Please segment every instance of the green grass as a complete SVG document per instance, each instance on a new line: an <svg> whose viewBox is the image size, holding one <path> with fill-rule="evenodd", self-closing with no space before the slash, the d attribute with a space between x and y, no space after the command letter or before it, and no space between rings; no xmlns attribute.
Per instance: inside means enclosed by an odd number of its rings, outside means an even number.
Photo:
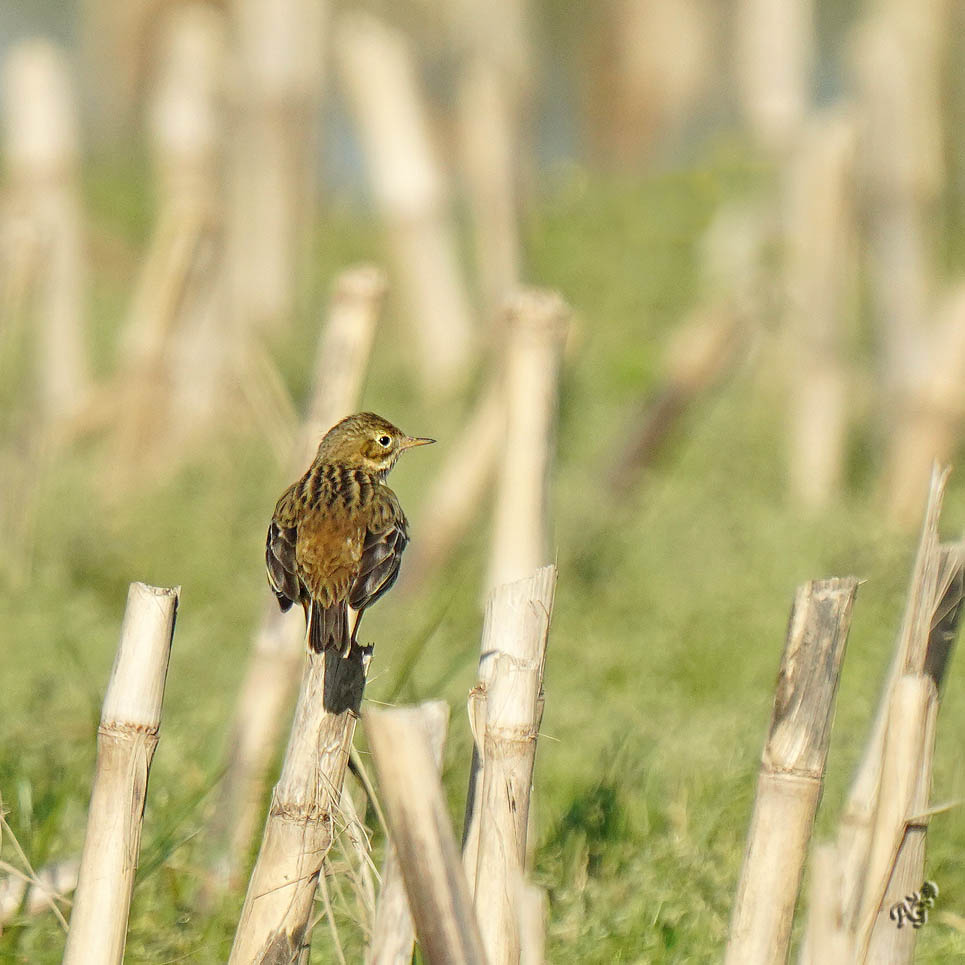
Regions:
<svg viewBox="0 0 965 965"><path fill-rule="evenodd" d="M526 231L530 278L561 290L576 310L575 347L563 380L553 520L560 576L547 671L547 702L536 772L535 878L550 894L549 959L554 962L715 962L721 957L794 586L809 578L853 573L863 578L845 663L818 834L829 836L863 742L900 617L914 540L887 528L871 494L876 458L856 446L852 484L841 503L818 519L802 518L785 500L781 388L765 367L750 365L689 414L666 454L624 504L615 503L602 487L641 393L654 383L664 337L698 296L696 243L718 204L752 188L762 175L723 155L694 170L635 183L564 179L534 206ZM3 568L0 619L5 641L0 692L0 792L11 828L35 865L77 853L82 843L100 701L110 671L129 580L184 586L158 749L152 771L127 955L128 962L224 962L242 897L233 893L211 913L195 904L210 845L205 832L232 708L252 631L268 592L261 567L265 526L285 479L265 440L243 425L224 431L186 464L121 499L107 500L102 484L109 450L103 439L88 440L63 456L39 484L33 552ZM413 599L392 593L366 617L366 632L377 644L367 698L384 701L396 690L407 645L426 635L421 659L400 687L402 700L443 697L454 706L445 780L455 822L460 819L469 757L464 701L474 676L481 620L479 596L487 545L485 516L467 537L451 570ZM460 429L460 405L438 410L421 402L408 379L410 356L393 305L379 337L364 404L441 443L404 461L392 478L418 537L427 512L419 496ZM382 253L372 225L350 209L336 208L321 236L305 309L293 330L278 335L270 348L298 402L306 396L320 300L338 265ZM98 369L108 372L148 208L137 186L124 180L122 213L112 221L109 185L95 177L90 192L106 251L120 253L96 278ZM965 914L965 815L958 808L933 819L927 872L943 889L937 909ZM940 725L934 800L963 797L965 778L958 737L965 725L965 698L956 668L951 669ZM8 924L0 940L0 962L59 962L63 938L50 915ZM919 961L939 963L965 956L965 936L935 914L919 938ZM965 517L962 481L953 476L946 511L949 534ZM360 934L346 908L339 917L350 960L359 958ZM317 929L313 961L332 961L327 928Z"/></svg>

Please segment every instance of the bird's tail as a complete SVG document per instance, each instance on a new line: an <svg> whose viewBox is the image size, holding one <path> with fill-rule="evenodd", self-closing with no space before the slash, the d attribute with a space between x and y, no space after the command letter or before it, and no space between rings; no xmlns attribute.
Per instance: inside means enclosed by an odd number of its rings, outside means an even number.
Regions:
<svg viewBox="0 0 965 965"><path fill-rule="evenodd" d="M308 619L308 645L310 650L316 653L320 653L329 648L336 648L343 656L347 656L351 646L351 639L348 628L347 610L345 602L325 608L313 601L309 606Z"/></svg>

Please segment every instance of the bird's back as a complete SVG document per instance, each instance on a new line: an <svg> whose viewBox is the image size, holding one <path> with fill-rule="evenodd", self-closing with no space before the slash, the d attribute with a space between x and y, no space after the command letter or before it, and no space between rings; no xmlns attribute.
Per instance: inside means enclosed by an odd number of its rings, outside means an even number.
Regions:
<svg viewBox="0 0 965 965"><path fill-rule="evenodd" d="M313 607L326 611L317 618L313 632L322 638L318 643L322 649L331 644L341 647L345 644L347 605L359 612L374 602L394 583L407 539L407 523L397 497L379 478L361 469L336 463L316 462L278 501L269 531L266 557L270 581L283 610L300 601L308 612ZM312 639L313 649L320 648Z"/></svg>

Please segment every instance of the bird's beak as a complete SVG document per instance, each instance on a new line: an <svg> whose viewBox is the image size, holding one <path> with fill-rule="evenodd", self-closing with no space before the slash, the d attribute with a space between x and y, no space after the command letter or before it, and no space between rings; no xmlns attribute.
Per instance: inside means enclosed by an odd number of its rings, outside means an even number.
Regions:
<svg viewBox="0 0 965 965"><path fill-rule="evenodd" d="M430 438L420 437L410 437L406 436L403 440L400 447L401 450L405 450L411 448L435 443L436 440Z"/></svg>

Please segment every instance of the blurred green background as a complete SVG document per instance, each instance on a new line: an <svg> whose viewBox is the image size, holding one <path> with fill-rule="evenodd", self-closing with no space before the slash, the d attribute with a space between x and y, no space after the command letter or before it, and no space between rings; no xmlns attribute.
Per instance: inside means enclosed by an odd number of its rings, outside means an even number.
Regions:
<svg viewBox="0 0 965 965"><path fill-rule="evenodd" d="M549 893L548 962L714 962L722 957L793 589L807 579L852 574L862 578L842 678L817 837L829 837L866 736L899 625L916 534L887 522L877 485L882 468L883 431L859 393L841 493L817 514L803 512L787 494L785 374L776 363L777 319L771 320L723 384L694 401L655 460L622 499L611 495L606 476L630 440L641 398L660 383L666 340L701 297L700 239L724 203L771 197L780 165L755 145L737 120L729 79L711 77L686 122L655 138L632 164L597 153L584 114L588 8L547 1L534 7L542 74L534 165L520 223L526 282L558 289L575 312L563 370L551 521L559 578L547 667L545 712L536 770L533 878ZM289 480L260 428L241 416L224 422L179 463L119 494L102 483L113 452L106 431L91 432L58 451L29 494L27 537L14 541L0 572L0 794L9 828L35 868L78 853L82 844L99 715L130 580L183 587L159 744L152 771L126 961L215 963L226 960L243 894L230 892L214 910L198 908L211 843L206 832L224 759L226 731L255 627L269 591L263 573L263 539L275 500ZM445 698L453 709L444 776L455 825L461 822L470 750L464 699L475 678L489 530L486 506L448 566L410 594L391 593L366 617L365 636L376 643L366 701ZM117 367L117 344L156 210L149 163L136 124L119 142L94 143L81 168L91 259L88 331L95 375L105 383ZM353 160L359 151L342 117L332 144L292 323L269 334L265 342L297 407L304 407L327 292L339 269L360 259L386 261L385 241ZM472 393L441 406L423 397L409 371L402 308L391 294L376 342L362 405L440 444L403 461L391 481L409 515L414 542L432 510L420 499L462 430ZM917 961L939 963L965 959L965 813L958 806L933 818L925 873L942 887L937 909L919 935ZM936 276L952 279L963 264L961 128L947 124L947 179L928 221ZM965 717L960 668L952 665L940 717L932 800L959 800L965 793L961 740ZM817 3L816 98L831 99L843 87L845 38L862 4ZM59 962L64 938L52 916L17 914L3 925L0 962ZM10 445L18 444L32 395L30 338L4 342L2 400ZM28 28L77 41L61 4L0 5L8 43ZM871 379L876 341L864 288L856 299L854 364ZM946 499L942 532L950 539L965 523L965 484L955 471ZM359 960L363 933L349 900L338 905L339 928L349 961ZM961 50L948 50L948 120L960 115ZM325 923L316 928L312 961L335 960ZM411 35L422 38L432 4L413 4ZM459 237L469 249L468 213L457 196ZM425 643L410 674L402 658L420 639ZM0 858L17 863L9 836L4 836ZM706 5L716 17L729 15L728 4Z"/></svg>

